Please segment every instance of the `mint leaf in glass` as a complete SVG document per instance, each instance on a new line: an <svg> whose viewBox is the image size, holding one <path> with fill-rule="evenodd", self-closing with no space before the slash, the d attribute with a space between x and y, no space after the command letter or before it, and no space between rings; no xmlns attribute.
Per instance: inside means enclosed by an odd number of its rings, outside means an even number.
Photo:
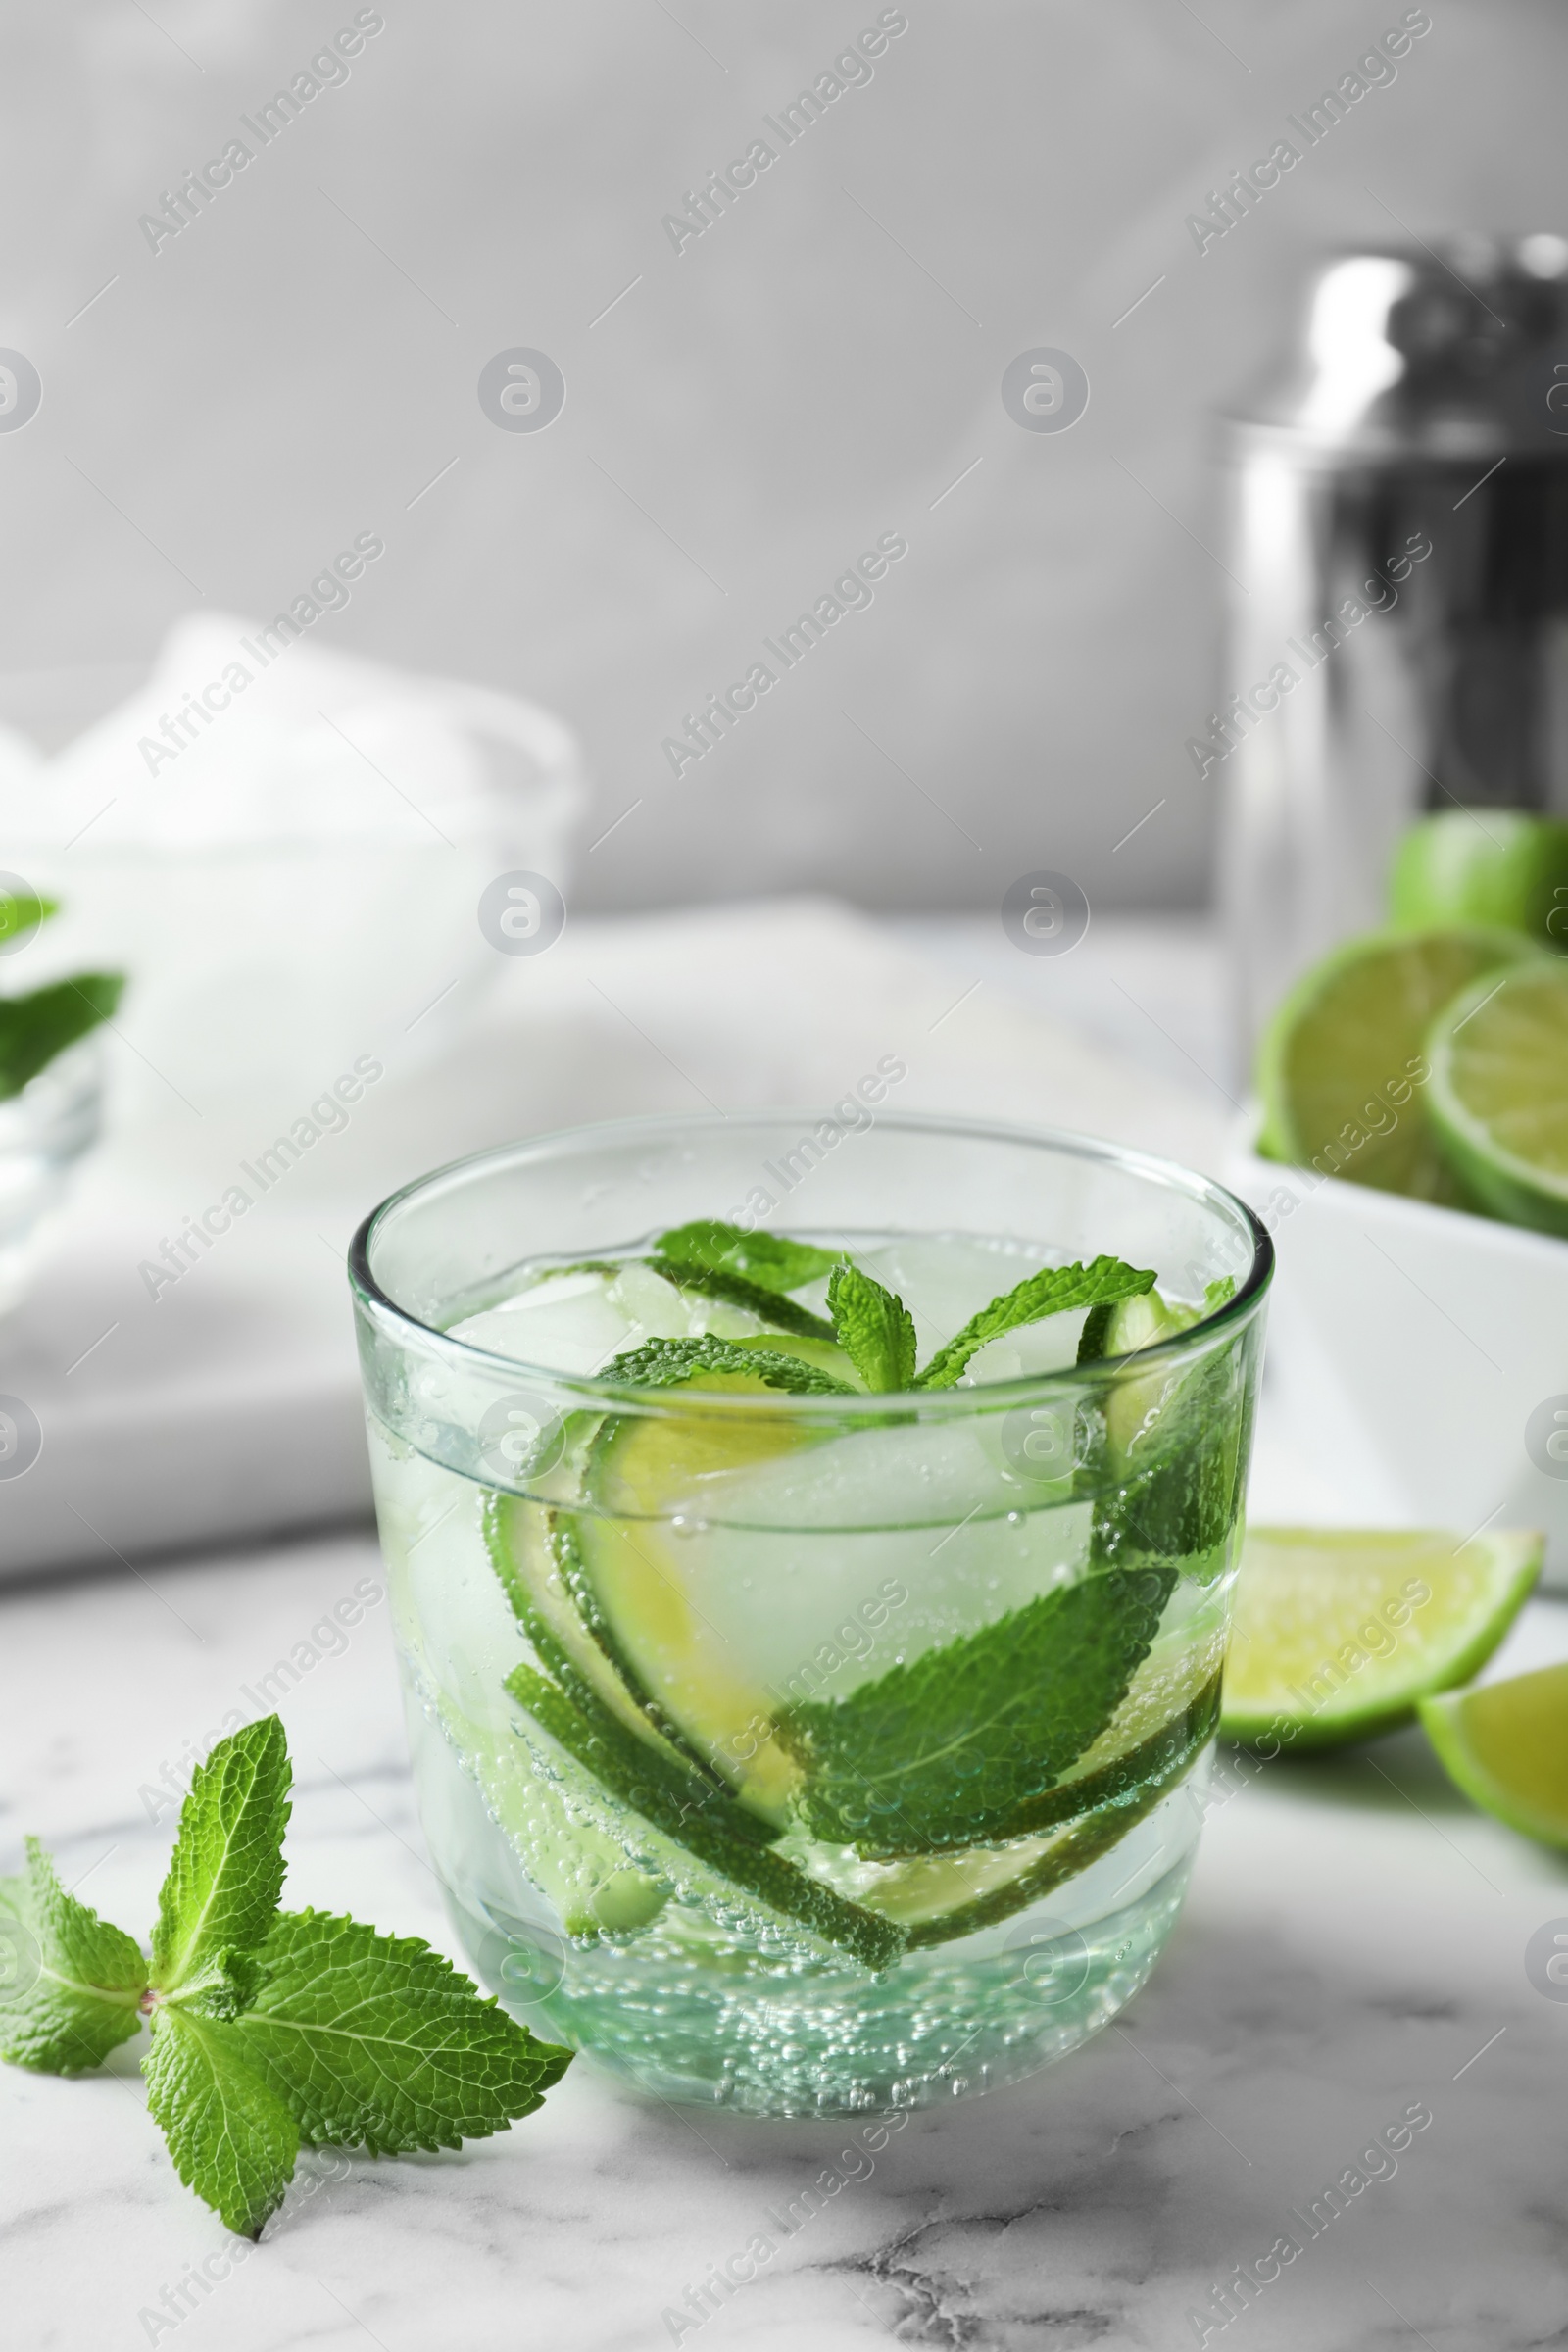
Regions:
<svg viewBox="0 0 1568 2352"><path fill-rule="evenodd" d="M663 1233L655 1246L658 1256L680 1264L735 1274L769 1292L788 1293L829 1274L840 1254L763 1231L752 1232L718 1219L699 1219Z"/></svg>
<svg viewBox="0 0 1568 2352"><path fill-rule="evenodd" d="M364 2145L375 2154L459 2147L465 2139L488 2136L536 2109L569 2063L570 2051L535 2040L419 1939L390 1937L349 1918L309 1911L277 1916L260 1955L261 1989L232 2028L231 2038L255 2074L284 2103L307 2142Z"/></svg>
<svg viewBox="0 0 1568 2352"><path fill-rule="evenodd" d="M705 1372L751 1375L779 1390L801 1395L857 1394L850 1385L818 1366L790 1354L713 1337L652 1340L613 1358L600 1376L624 1386L662 1387L679 1385Z"/></svg>
<svg viewBox="0 0 1568 2352"><path fill-rule="evenodd" d="M162 2130L177 2174L237 2233L254 2239L284 2198L301 2143L300 2128L285 2102L250 2068L228 2029L178 2003L170 2003L154 2010L151 2047L142 2064L151 2114Z"/></svg>
<svg viewBox="0 0 1568 2352"><path fill-rule="evenodd" d="M778 1720L779 1737L807 1774L796 1808L810 1835L883 1860L1022 1834L1024 1809L1054 1783L1107 1727L1152 1642L1176 1577L1174 1568L1108 1569L1044 1594L976 1633L932 1650L836 1701L798 1703Z"/></svg>
<svg viewBox="0 0 1568 2352"><path fill-rule="evenodd" d="M835 1339L870 1391L880 1393L909 1388L913 1380L916 1350L914 1324L906 1308L897 1296L846 1259L835 1264L829 1277L828 1301Z"/></svg>
<svg viewBox="0 0 1568 2352"><path fill-rule="evenodd" d="M0 997L0 1101L16 1095L65 1050L114 1014L125 982L121 974L83 973L19 997Z"/></svg>
<svg viewBox="0 0 1568 2352"><path fill-rule="evenodd" d="M140 1998L148 1982L146 1958L132 1939L64 1889L51 1860L34 1838L25 1840L26 1873L0 1882L0 2058L39 2071L71 2075L90 2070L140 2029Z"/></svg>
<svg viewBox="0 0 1568 2352"><path fill-rule="evenodd" d="M160 1911L152 1941L154 1983L166 1995L193 1985L206 1965L230 1949L251 1949L263 1942L278 1905L284 1873L281 1846L289 1812L290 1764L281 1720L270 1715L220 1741L197 1771L182 1809L175 1847L160 1898Z"/></svg>
<svg viewBox="0 0 1568 2352"><path fill-rule="evenodd" d="M929 1362L913 1383L920 1389L944 1389L956 1383L975 1353L988 1343L1023 1326L1068 1310L1087 1307L1092 1311L1152 1290L1155 1280L1154 1271L1135 1269L1113 1256L1101 1255L1091 1263L1042 1269L985 1305Z"/></svg>

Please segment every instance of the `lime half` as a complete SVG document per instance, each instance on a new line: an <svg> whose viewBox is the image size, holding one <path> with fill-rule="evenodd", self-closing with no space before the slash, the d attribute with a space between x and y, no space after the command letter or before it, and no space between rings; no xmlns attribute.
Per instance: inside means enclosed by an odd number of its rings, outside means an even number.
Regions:
<svg viewBox="0 0 1568 2352"><path fill-rule="evenodd" d="M1544 956L1518 967L1482 976L1437 1018L1427 1044L1432 1069L1428 1109L1437 1140L1465 1187L1484 1206L1511 1222L1568 1237L1568 961Z"/></svg>
<svg viewBox="0 0 1568 2352"><path fill-rule="evenodd" d="M1443 1764L1456 1785L1480 1806L1528 1837L1558 1847L1568 1847L1568 1663L1450 1695L1422 1699L1420 1716Z"/></svg>
<svg viewBox="0 0 1568 2352"><path fill-rule="evenodd" d="M1518 930L1544 945L1568 950L1568 822L1519 810L1488 808L1482 812L1456 808L1438 812L1411 826L1398 845L1389 878L1390 918L1400 927L1478 924Z"/></svg>
<svg viewBox="0 0 1568 2352"><path fill-rule="evenodd" d="M1426 1035L1439 1011L1479 976L1535 953L1526 938L1506 931L1450 929L1425 932L1377 934L1340 949L1305 976L1278 1010L1263 1039L1256 1075L1265 1114L1259 1148L1263 1155L1376 1188L1450 1203L1462 1199L1459 1185L1430 1132L1425 1105Z"/></svg>
<svg viewBox="0 0 1568 2352"><path fill-rule="evenodd" d="M1296 1752L1374 1736L1412 1719L1419 1699L1468 1680L1494 1650L1539 1576L1544 1545L1541 1535L1514 1531L1461 1540L1446 1533L1256 1528L1247 1534L1222 1695L1221 1734L1247 1745L1274 1740Z"/></svg>

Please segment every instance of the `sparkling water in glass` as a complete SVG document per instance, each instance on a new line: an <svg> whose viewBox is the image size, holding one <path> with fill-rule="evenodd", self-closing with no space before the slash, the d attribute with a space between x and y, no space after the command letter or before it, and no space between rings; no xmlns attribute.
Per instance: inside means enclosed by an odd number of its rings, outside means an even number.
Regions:
<svg viewBox="0 0 1568 2352"><path fill-rule="evenodd" d="M1240 1533L1271 1246L1243 1204L1196 1174L1105 1144L865 1110L863 1125L774 1114L642 1119L534 1140L466 1161L407 1187L366 1221L351 1258L375 1478L422 1821L457 1929L477 1972L516 2016L659 2095L784 2116L923 2104L1014 2081L1083 2042L1143 1984L1177 1916L1199 1834ZM684 1297L646 1262L662 1231L714 1215L849 1255L909 1305L923 1361L987 1301L1038 1269L1110 1254L1153 1271L1164 1300L1191 1309L1188 1327L1132 1354L1076 1362L1085 1314L1064 1313L990 1342L952 1389L798 1396L743 1380L630 1388L608 1367L626 1348L704 1333L828 1357L825 1342L781 1340L733 1298Z"/></svg>

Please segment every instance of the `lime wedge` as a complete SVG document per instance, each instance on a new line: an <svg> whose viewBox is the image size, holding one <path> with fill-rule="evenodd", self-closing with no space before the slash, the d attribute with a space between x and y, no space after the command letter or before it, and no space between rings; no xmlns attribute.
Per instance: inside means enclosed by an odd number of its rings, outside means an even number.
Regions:
<svg viewBox="0 0 1568 2352"><path fill-rule="evenodd" d="M1411 1719L1419 1699L1468 1681L1496 1647L1538 1578L1545 1544L1538 1534L1511 1530L1462 1541L1444 1533L1257 1528L1246 1535L1221 1706L1221 1735L1249 1745L1272 1739L1296 1752L1376 1736Z"/></svg>
<svg viewBox="0 0 1568 2352"><path fill-rule="evenodd" d="M1449 924L1494 926L1523 932L1541 944L1568 950L1568 822L1517 810L1490 808L1480 812L1457 808L1438 812L1411 826L1399 843L1390 874L1389 906L1391 920L1398 926L1425 928Z"/></svg>
<svg viewBox="0 0 1568 2352"><path fill-rule="evenodd" d="M1450 929L1421 933L1375 935L1342 948L1302 978L1274 1017L1261 1044L1256 1079L1265 1113L1259 1149L1264 1155L1382 1190L1455 1203L1462 1198L1457 1181L1430 1132L1425 1108L1426 1035L1437 1013L1479 975L1535 953L1526 939L1505 931Z"/></svg>
<svg viewBox="0 0 1568 2352"><path fill-rule="evenodd" d="M1481 976L1437 1018L1427 1043L1432 1069L1428 1110L1436 1137L1460 1181L1482 1205L1510 1222L1568 1237L1568 960L1543 956L1517 968Z"/></svg>
<svg viewBox="0 0 1568 2352"><path fill-rule="evenodd" d="M1562 1664L1474 1690L1421 1700L1419 1715L1449 1777L1478 1804L1526 1836L1551 1845L1568 1848L1568 1664Z"/></svg>

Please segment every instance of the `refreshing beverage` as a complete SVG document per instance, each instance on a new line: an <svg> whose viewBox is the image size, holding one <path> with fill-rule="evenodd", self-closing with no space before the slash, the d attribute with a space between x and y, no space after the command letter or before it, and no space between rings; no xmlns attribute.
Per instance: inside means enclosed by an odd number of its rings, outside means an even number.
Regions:
<svg viewBox="0 0 1568 2352"><path fill-rule="evenodd" d="M353 1253L373 1463L422 1818L457 1928L477 1969L515 2014L659 2094L784 2115L924 2103L1014 2080L1083 2041L1142 1984L1176 1917L1197 1840L1238 1548L1270 1248L1247 1211L1213 1185L1109 1147L870 1114L807 1156L798 1121L646 1120L516 1146L414 1185L369 1219Z"/></svg>

